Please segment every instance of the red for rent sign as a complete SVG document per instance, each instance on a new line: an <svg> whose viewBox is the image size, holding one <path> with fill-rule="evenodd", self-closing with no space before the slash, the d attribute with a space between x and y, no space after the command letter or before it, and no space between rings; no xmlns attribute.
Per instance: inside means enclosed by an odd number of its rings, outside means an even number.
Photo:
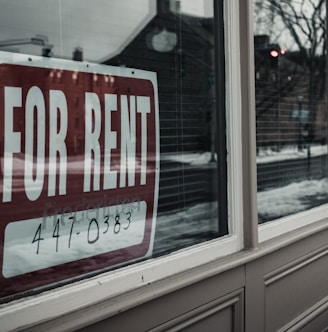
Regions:
<svg viewBox="0 0 328 332"><path fill-rule="evenodd" d="M159 164L159 129L157 83L155 73L132 69L33 57L1 53L0 76L0 199L1 209L0 228L1 298L23 291L142 258L151 255L157 211Z"/></svg>

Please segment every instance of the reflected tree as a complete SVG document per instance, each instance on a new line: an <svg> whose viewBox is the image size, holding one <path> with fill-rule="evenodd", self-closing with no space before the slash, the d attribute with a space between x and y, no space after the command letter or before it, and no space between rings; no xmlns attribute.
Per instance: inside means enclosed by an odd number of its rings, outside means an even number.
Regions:
<svg viewBox="0 0 328 332"><path fill-rule="evenodd" d="M308 82L306 103L310 112L310 122L314 124L316 114L317 102L324 99L326 87L326 79L325 74L326 58L326 0L254 0L255 26L255 35L268 35L271 43L276 43L284 46L287 50L286 57L298 66L299 72L303 71L303 77L298 78ZM313 125L311 130L314 130Z"/></svg>
<svg viewBox="0 0 328 332"><path fill-rule="evenodd" d="M262 147L265 152L276 149L278 158L273 162L257 163L257 179L259 215L259 222L265 222L320 205L327 202L326 192L318 193L317 187L326 186L327 182L328 156L323 154L320 158L311 154L312 143L327 142L327 75L326 71L327 43L326 38L327 24L326 11L328 0L253 0L255 30L256 97L257 145L260 154ZM298 159L285 159L281 149L286 146L291 147L297 152ZM277 53L271 53L277 66L273 66L268 50L273 49ZM298 203L290 210L292 201L297 197ZM271 187L280 189L278 196L276 191L267 190ZM267 210L270 206L275 208L271 211ZM320 151L326 151L325 145ZM279 203L282 196L284 201ZM282 54L281 49L287 51ZM266 55L266 61L262 60ZM321 182L309 182L313 180ZM292 190L297 187L297 191Z"/></svg>
<svg viewBox="0 0 328 332"><path fill-rule="evenodd" d="M292 1L288 0L255 0L255 15L257 28L265 30L270 35L271 39L280 40L282 36L287 30L292 38L291 42L297 46L306 63L310 64L313 58L321 54L325 54L326 46L325 36L326 28L326 0L296 0Z"/></svg>

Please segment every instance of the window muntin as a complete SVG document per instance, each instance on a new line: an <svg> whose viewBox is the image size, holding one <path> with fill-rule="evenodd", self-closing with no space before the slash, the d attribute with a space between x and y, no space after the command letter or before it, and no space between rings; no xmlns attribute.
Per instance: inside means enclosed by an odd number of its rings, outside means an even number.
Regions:
<svg viewBox="0 0 328 332"><path fill-rule="evenodd" d="M156 72L158 76L160 115L161 145L160 186L157 222L154 245L153 256L159 256L201 242L216 238L227 233L227 220L218 220L218 201L220 213L226 208L225 193L218 193L218 181L224 181L222 188L226 187L225 178L217 179L218 167L225 175L225 151L218 166L218 141L216 131L216 113L220 102L220 113L224 112L224 103L216 100L217 87L214 79L215 73L213 1L200 1L200 5L204 4L204 13L200 16L183 14L182 10L188 11L187 3L181 2L181 12L177 4L173 7L167 7L160 1L156 12L153 0L145 5L141 0L138 9L138 22L132 22L130 27L125 32L126 20L118 20L114 22L103 15L104 10L98 12L92 3L93 15L89 15L90 5L85 3L78 8L71 4L53 1L51 5L57 8L58 16L54 15L54 9L40 7L42 14L39 22L35 16L35 7L27 7L22 18L13 5L6 3L6 16L13 18L3 21L4 35L1 39L12 41L12 45L3 46L2 50L25 54L41 54L58 58L91 61L118 67L136 68ZM32 36L42 39L41 47L28 44L14 45L23 35L25 40ZM103 29L108 39L108 30L115 36L114 48L109 47L99 28L99 21L104 23ZM115 8L114 12L121 10L120 15L129 15L127 8L132 6L121 2L117 5L106 3L107 8ZM47 21L43 36L35 36L38 24L44 27ZM108 23L125 26L118 32ZM53 20L45 20L50 15L57 18ZM96 34L97 48L93 45ZM107 48L109 56L103 55ZM89 26L98 26L93 31ZM219 122L225 118L219 115ZM25 30L28 21L29 30ZM80 126L77 118L76 127ZM103 8L103 3L97 8ZM94 20L96 16L98 25Z"/></svg>
<svg viewBox="0 0 328 332"><path fill-rule="evenodd" d="M258 217L260 224L320 206L327 202L327 129L326 100L327 96L326 77L326 5L325 1L290 1L254 0L255 79L257 142Z"/></svg>

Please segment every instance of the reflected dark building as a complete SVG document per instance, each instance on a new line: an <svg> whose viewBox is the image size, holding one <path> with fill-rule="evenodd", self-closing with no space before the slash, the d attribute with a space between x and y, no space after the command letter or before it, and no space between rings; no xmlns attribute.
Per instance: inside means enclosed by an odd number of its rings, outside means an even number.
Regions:
<svg viewBox="0 0 328 332"><path fill-rule="evenodd" d="M212 182L204 179L208 176L201 170L197 170L193 167L180 167L184 160L177 162L172 161L178 155L203 152L213 153L211 132L213 127L213 110L215 105L214 88L214 71L212 55L208 50L213 48L213 18L200 18L174 13L163 2L159 7L159 12L145 29L119 54L104 63L110 65L149 70L157 72L160 110L160 117L161 183L162 190L160 198L162 208L166 205L178 204L181 200L177 197L180 191L179 186L189 186L189 190L184 191L184 204L191 204L197 201L208 201L208 193L211 189L204 190L204 184Z"/></svg>
<svg viewBox="0 0 328 332"><path fill-rule="evenodd" d="M325 58L321 55L311 55L309 51L290 51L281 48L279 44L272 44L268 35L256 35L254 39L255 53L255 82L256 120L256 132L257 154L265 155L267 153L277 155L276 160L269 162L257 164L257 183L258 193L270 188L283 188L293 183L300 183L307 180L321 180L327 176L327 154L325 145L327 141L326 89ZM314 207L322 204L327 198L308 192L303 204L299 209L305 210L308 206ZM271 215L264 215L259 213L259 223L267 222L278 217L284 217L286 212L278 211ZM283 154L287 149L293 152L295 156L284 158ZM320 155L316 156L313 152L313 146L321 147ZM276 200L273 196L272 203ZM299 159L295 157L298 153Z"/></svg>
<svg viewBox="0 0 328 332"><path fill-rule="evenodd" d="M287 145L295 145L299 147L312 143L322 143L326 142L325 107L325 77L324 70L319 70L325 66L325 60L320 56L314 57L306 56L300 51L292 51L281 49L279 44L272 44L268 35L258 35L254 36L255 54L256 111L257 135L257 148L269 146L279 149Z"/></svg>

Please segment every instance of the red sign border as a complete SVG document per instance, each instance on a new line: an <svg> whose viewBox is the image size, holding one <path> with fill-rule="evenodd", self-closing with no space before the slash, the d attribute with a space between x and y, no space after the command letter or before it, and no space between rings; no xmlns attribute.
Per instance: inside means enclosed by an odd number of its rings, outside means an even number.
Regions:
<svg viewBox="0 0 328 332"><path fill-rule="evenodd" d="M157 73L132 68L118 67L96 64L85 62L81 62L25 55L6 52L0 52L0 64L10 64L47 69L53 69L103 75L117 76L122 77L149 80L153 86L154 98L155 122L156 141L155 180L154 196L152 210L152 222L147 227L145 231L146 237L148 244L146 250L138 245L128 248L116 250L120 252L128 250L125 254L128 259L121 261L117 258L112 260L110 266L108 266L108 253L92 256L97 258L97 268L88 268L79 272L70 272L81 266L86 266L90 258L84 258L79 260L32 272L8 278L0 279L4 292L0 292L0 296L4 298L14 296L23 292L51 287L73 279L80 279L90 274L94 274L106 271L151 256L153 248L156 223L159 185L159 117L159 107L158 96ZM51 271L52 277L50 281L44 280L44 274ZM1 236L4 244L4 232ZM109 253L114 256L116 251ZM61 272L65 272L65 277L62 276ZM2 266L3 257L0 257Z"/></svg>

